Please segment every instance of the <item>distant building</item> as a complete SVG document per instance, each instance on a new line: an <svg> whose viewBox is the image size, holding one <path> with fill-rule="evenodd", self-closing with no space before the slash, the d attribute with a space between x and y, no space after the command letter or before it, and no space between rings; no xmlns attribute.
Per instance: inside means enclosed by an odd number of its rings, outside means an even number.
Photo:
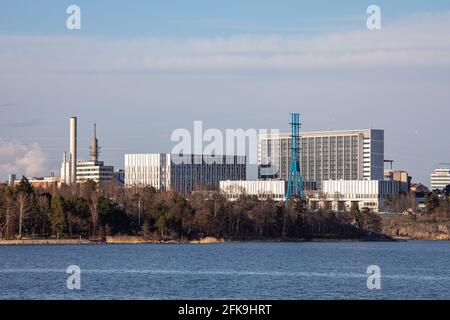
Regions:
<svg viewBox="0 0 450 320"><path fill-rule="evenodd" d="M411 191L417 193L428 193L429 191L429 190L426 186L421 183L412 183L411 186Z"/></svg>
<svg viewBox="0 0 450 320"><path fill-rule="evenodd" d="M74 170L70 159L67 159L67 155L64 151L63 160L61 167L61 182L64 183L69 184L74 177L72 170L76 172L75 178L77 183L83 183L88 180L92 180L96 182L109 182L114 181L114 167L104 165L104 162L98 160L100 152L100 148L98 144L98 140L96 134L96 126L94 123L94 136L89 148L90 161L76 161L75 169ZM77 139L72 138L73 135L71 133L71 141ZM76 136L76 121L75 123L75 133ZM73 155L77 153L76 149L73 153Z"/></svg>
<svg viewBox="0 0 450 320"><path fill-rule="evenodd" d="M183 194L189 194L196 190L205 189L218 189L220 180L246 180L246 156L231 156L187 155L159 154L125 154L125 187L139 186L142 187L149 186L161 191L174 191Z"/></svg>
<svg viewBox="0 0 450 320"><path fill-rule="evenodd" d="M114 177L115 181L119 183L122 186L126 185L125 184L125 171L122 169L118 169L114 171Z"/></svg>
<svg viewBox="0 0 450 320"><path fill-rule="evenodd" d="M342 180L338 181L328 180L323 182L322 191L311 194L308 200L310 208L315 209L324 208L322 209L337 211L350 211L353 206L360 210L367 209L374 212L386 211L385 202L393 196L400 193L401 189L401 183L397 181L360 180L346 181Z"/></svg>
<svg viewBox="0 0 450 320"><path fill-rule="evenodd" d="M63 154L63 160L61 166L61 182L63 183L70 184L72 180L71 169L71 162L67 158L67 154L65 151Z"/></svg>
<svg viewBox="0 0 450 320"><path fill-rule="evenodd" d="M46 177L27 177L27 179L31 186L36 189L47 190L47 189L56 188L59 186L60 178L53 175ZM21 181L21 179L16 179L14 182L14 186L18 186Z"/></svg>
<svg viewBox="0 0 450 320"><path fill-rule="evenodd" d="M14 182L16 181L16 174L9 174L8 179L8 185L10 186L14 186Z"/></svg>
<svg viewBox="0 0 450 320"><path fill-rule="evenodd" d="M448 185L450 185L450 169L444 168L439 168L434 171L431 175L431 182L430 187L431 185L431 190L442 190Z"/></svg>
<svg viewBox="0 0 450 320"><path fill-rule="evenodd" d="M364 130L301 132L300 163L303 181L317 181L317 187L321 188L321 182L325 180L383 180L384 158L384 130L368 129ZM258 179L267 179L288 180L291 157L291 138L289 133L281 134L264 134L259 136Z"/></svg>
<svg viewBox="0 0 450 320"><path fill-rule="evenodd" d="M403 192L407 193L410 191L412 178L406 171L402 170L398 170L384 169L384 180L387 181L396 181L401 182L401 192Z"/></svg>
<svg viewBox="0 0 450 320"><path fill-rule="evenodd" d="M77 161L77 174L76 179L77 177L77 183L83 183L88 180L92 180L96 182L112 182L114 179L114 166L105 166L103 161Z"/></svg>
<svg viewBox="0 0 450 320"><path fill-rule="evenodd" d="M249 195L256 196L260 199L264 200L270 198L276 201L285 201L287 182L278 180L264 180L242 181L229 181L220 181L220 190L227 198L231 200L235 200L244 195Z"/></svg>
<svg viewBox="0 0 450 320"><path fill-rule="evenodd" d="M424 209L426 208L425 201L425 196L428 192L429 194L429 189L424 185L421 183L412 183L411 186L411 192L413 192L415 196L417 205L419 209Z"/></svg>

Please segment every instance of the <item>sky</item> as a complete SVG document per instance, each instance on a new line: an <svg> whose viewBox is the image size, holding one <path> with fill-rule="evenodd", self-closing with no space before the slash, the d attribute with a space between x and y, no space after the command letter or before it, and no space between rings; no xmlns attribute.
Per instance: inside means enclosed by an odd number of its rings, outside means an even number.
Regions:
<svg viewBox="0 0 450 320"><path fill-rule="evenodd" d="M385 129L385 158L394 160L394 168L408 170L414 180L429 184L429 173L442 162L450 162L450 150L446 130L450 113L450 1L401 0L397 1L233 1L48 1L1 0L0 5L0 182L10 173L32 176L46 175L52 171L59 173L63 151L68 150L68 124L70 116L77 115L79 124L79 158L87 158L93 123L96 122L102 161L123 169L124 153L170 152L174 144L170 139L171 133L180 127L193 131L193 121L201 120L204 128L278 129L289 131L289 112L302 113L304 131L372 128ZM76 3L81 9L81 30L68 30L66 7ZM381 30L367 30L367 6L377 4L381 10Z"/></svg>

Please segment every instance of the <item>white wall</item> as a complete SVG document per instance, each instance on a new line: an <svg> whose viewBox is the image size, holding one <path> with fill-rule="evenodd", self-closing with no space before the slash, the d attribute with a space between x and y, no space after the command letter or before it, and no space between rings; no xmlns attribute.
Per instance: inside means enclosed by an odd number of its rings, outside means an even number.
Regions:
<svg viewBox="0 0 450 320"><path fill-rule="evenodd" d="M225 193L228 197L234 199L239 197L239 195L247 194L248 195L255 195L261 198L266 198L270 195L277 201L281 201L285 199L286 186L286 182L284 181L256 180L251 181L220 181L220 191Z"/></svg>

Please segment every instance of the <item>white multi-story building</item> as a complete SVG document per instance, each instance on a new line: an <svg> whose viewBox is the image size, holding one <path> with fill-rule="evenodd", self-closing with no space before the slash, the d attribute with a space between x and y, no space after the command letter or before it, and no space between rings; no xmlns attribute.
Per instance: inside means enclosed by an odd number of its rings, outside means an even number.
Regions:
<svg viewBox="0 0 450 320"><path fill-rule="evenodd" d="M83 183L88 180L92 180L96 182L110 182L114 180L114 166L105 166L103 161L77 161L77 174L76 178L78 183Z"/></svg>
<svg viewBox="0 0 450 320"><path fill-rule="evenodd" d="M431 175L431 190L442 190L448 185L450 185L450 169L443 168L439 168L434 171Z"/></svg>
<svg viewBox="0 0 450 320"><path fill-rule="evenodd" d="M92 180L96 182L104 181L106 182L113 181L114 177L114 166L105 166L103 161L94 161L77 161L77 167L76 165L77 174L76 179L77 183L83 183L88 180ZM69 161L64 160L62 164L61 171L61 182L69 184L71 175L70 163Z"/></svg>
<svg viewBox="0 0 450 320"><path fill-rule="evenodd" d="M284 201L286 194L286 182L278 180L264 180L242 181L220 181L220 190L227 198L231 200L235 200L244 195L249 195L256 196L260 199L264 200L270 198L276 201Z"/></svg>
<svg viewBox="0 0 450 320"><path fill-rule="evenodd" d="M97 182L110 182L114 180L114 166L105 166L103 161L98 160L100 151L96 131L96 126L94 123L94 135L90 147L90 161L78 161L76 157L77 153L77 140L76 136L77 130L77 119L72 116L70 124L70 137L71 151L68 159L65 151L63 155L63 161L61 167L61 177L60 182L68 184L74 182L79 183L83 183L89 180Z"/></svg>
<svg viewBox="0 0 450 320"><path fill-rule="evenodd" d="M125 154L125 186L128 187L134 186L141 187L151 186L158 190L165 191L170 190L170 154Z"/></svg>
<svg viewBox="0 0 450 320"><path fill-rule="evenodd" d="M300 153L299 157L301 170L304 181L316 181L318 188L323 180L384 180L384 130L365 129L365 130L325 131L301 133ZM288 180L291 157L291 137L287 132L280 134L264 134L259 136L258 155L259 166L258 175L259 179L267 179Z"/></svg>
<svg viewBox="0 0 450 320"><path fill-rule="evenodd" d="M217 189L221 180L246 180L246 156L228 156L218 155L214 156L204 155L182 155L182 156L170 154L125 154L125 187L140 186L140 187L151 186L158 190L167 191L171 190L183 194L189 194L193 191L203 189Z"/></svg>
<svg viewBox="0 0 450 320"><path fill-rule="evenodd" d="M313 209L323 208L327 210L340 211L349 211L352 207L356 207L361 210L365 208L374 212L386 211L385 202L394 195L398 195L401 191L401 182L397 181L360 180L347 181L343 180L336 181L332 180L323 181L321 192L317 192L313 194L308 198L309 206Z"/></svg>

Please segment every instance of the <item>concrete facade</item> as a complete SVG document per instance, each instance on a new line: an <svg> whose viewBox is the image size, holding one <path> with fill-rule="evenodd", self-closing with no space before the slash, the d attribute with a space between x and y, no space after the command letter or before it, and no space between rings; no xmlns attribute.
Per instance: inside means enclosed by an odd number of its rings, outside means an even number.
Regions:
<svg viewBox="0 0 450 320"><path fill-rule="evenodd" d="M385 202L393 196L401 192L401 182L397 181L360 180L347 181L343 180L335 181L331 180L323 181L322 191L314 193L309 195L309 206L313 209L323 209L337 211L349 211L352 207L356 207L360 210L367 209L374 212L385 211Z"/></svg>
<svg viewBox="0 0 450 320"><path fill-rule="evenodd" d="M125 187L140 186L138 187L151 186L158 190L167 191L174 191L183 194L189 194L193 191L204 189L218 189L220 180L246 180L246 156L230 156L188 155L154 154L126 154L125 157Z"/></svg>
<svg viewBox="0 0 450 320"><path fill-rule="evenodd" d="M301 133L300 158L301 170L304 181L316 181L318 188L321 188L321 181L328 180L383 180L384 172L384 130L367 129L365 130L325 131ZM289 170L291 158L290 153L291 142L290 133L266 134L259 136L258 155L258 179L267 179L288 180Z"/></svg>

